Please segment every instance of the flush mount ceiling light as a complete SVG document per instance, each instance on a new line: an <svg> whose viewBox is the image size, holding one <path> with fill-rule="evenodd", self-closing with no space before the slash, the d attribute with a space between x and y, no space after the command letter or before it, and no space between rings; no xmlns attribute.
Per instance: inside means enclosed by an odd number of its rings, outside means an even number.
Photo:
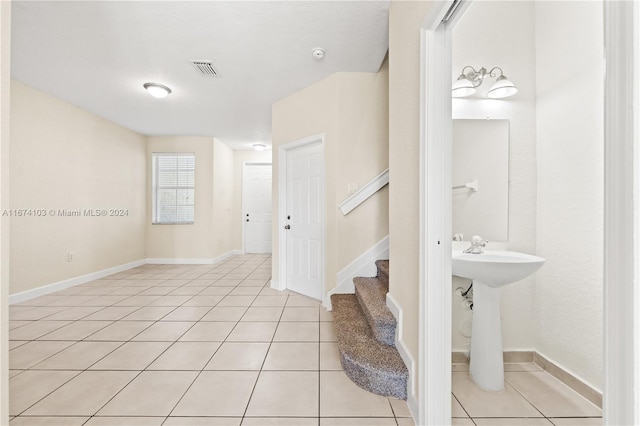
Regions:
<svg viewBox="0 0 640 426"><path fill-rule="evenodd" d="M261 143L255 143L257 144L253 144L252 146L254 149L255 150L261 152L259 151L264 151L266 149L266 145Z"/></svg>
<svg viewBox="0 0 640 426"><path fill-rule="evenodd" d="M312 54L313 58L319 61L323 60L323 59L325 55L325 50L322 48L315 48L312 50Z"/></svg>
<svg viewBox="0 0 640 426"><path fill-rule="evenodd" d="M166 97L172 92L170 88L164 85L156 83L146 83L142 85L148 92L153 97L161 99Z"/></svg>
<svg viewBox="0 0 640 426"><path fill-rule="evenodd" d="M500 99L515 95L519 91L516 87L503 73L502 69L498 67L494 67L489 71L483 67L476 71L472 66L465 66L462 70L461 74L452 87L452 96L457 98L470 96L476 93L476 88L482 84L485 77L489 76L497 79L487 93L487 97L493 99Z"/></svg>

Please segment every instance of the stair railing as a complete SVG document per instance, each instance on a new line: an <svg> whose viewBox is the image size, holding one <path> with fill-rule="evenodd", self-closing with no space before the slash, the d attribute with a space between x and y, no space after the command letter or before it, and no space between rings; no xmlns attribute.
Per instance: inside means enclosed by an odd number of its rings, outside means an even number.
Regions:
<svg viewBox="0 0 640 426"><path fill-rule="evenodd" d="M343 214L346 215L356 208L370 197L389 183L389 170L388 168L375 177L343 201L338 206Z"/></svg>

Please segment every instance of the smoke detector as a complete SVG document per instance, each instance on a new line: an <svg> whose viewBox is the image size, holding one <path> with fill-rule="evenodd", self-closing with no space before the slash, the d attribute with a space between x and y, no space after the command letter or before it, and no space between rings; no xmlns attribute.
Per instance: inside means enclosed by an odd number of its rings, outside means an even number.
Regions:
<svg viewBox="0 0 640 426"><path fill-rule="evenodd" d="M206 60L191 60L192 64L197 71L203 76L208 77L220 77L220 75L213 65L212 61Z"/></svg>
<svg viewBox="0 0 640 426"><path fill-rule="evenodd" d="M319 61L323 60L323 59L325 55L325 50L322 48L315 48L312 50L312 54L313 58Z"/></svg>

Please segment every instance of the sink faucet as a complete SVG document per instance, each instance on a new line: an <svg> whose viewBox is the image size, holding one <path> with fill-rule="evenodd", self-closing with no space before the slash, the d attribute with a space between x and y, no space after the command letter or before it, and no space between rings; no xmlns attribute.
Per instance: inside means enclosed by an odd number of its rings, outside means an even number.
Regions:
<svg viewBox="0 0 640 426"><path fill-rule="evenodd" d="M481 237L479 236L473 236L471 240L471 246L467 249L463 251L464 253L479 254L483 253L484 251L484 247L487 245L488 241L483 241Z"/></svg>

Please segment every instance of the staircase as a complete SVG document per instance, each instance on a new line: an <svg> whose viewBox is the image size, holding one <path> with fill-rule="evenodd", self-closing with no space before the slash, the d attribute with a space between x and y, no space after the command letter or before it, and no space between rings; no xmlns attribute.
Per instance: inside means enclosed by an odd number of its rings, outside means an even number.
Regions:
<svg viewBox="0 0 640 426"><path fill-rule="evenodd" d="M395 346L396 320L386 306L386 293L388 292L389 260L377 260L376 264L377 268L377 276L373 278L354 278L355 294L335 294L331 296L333 314L342 366L347 376L360 387L377 394L406 400L408 372Z"/></svg>

